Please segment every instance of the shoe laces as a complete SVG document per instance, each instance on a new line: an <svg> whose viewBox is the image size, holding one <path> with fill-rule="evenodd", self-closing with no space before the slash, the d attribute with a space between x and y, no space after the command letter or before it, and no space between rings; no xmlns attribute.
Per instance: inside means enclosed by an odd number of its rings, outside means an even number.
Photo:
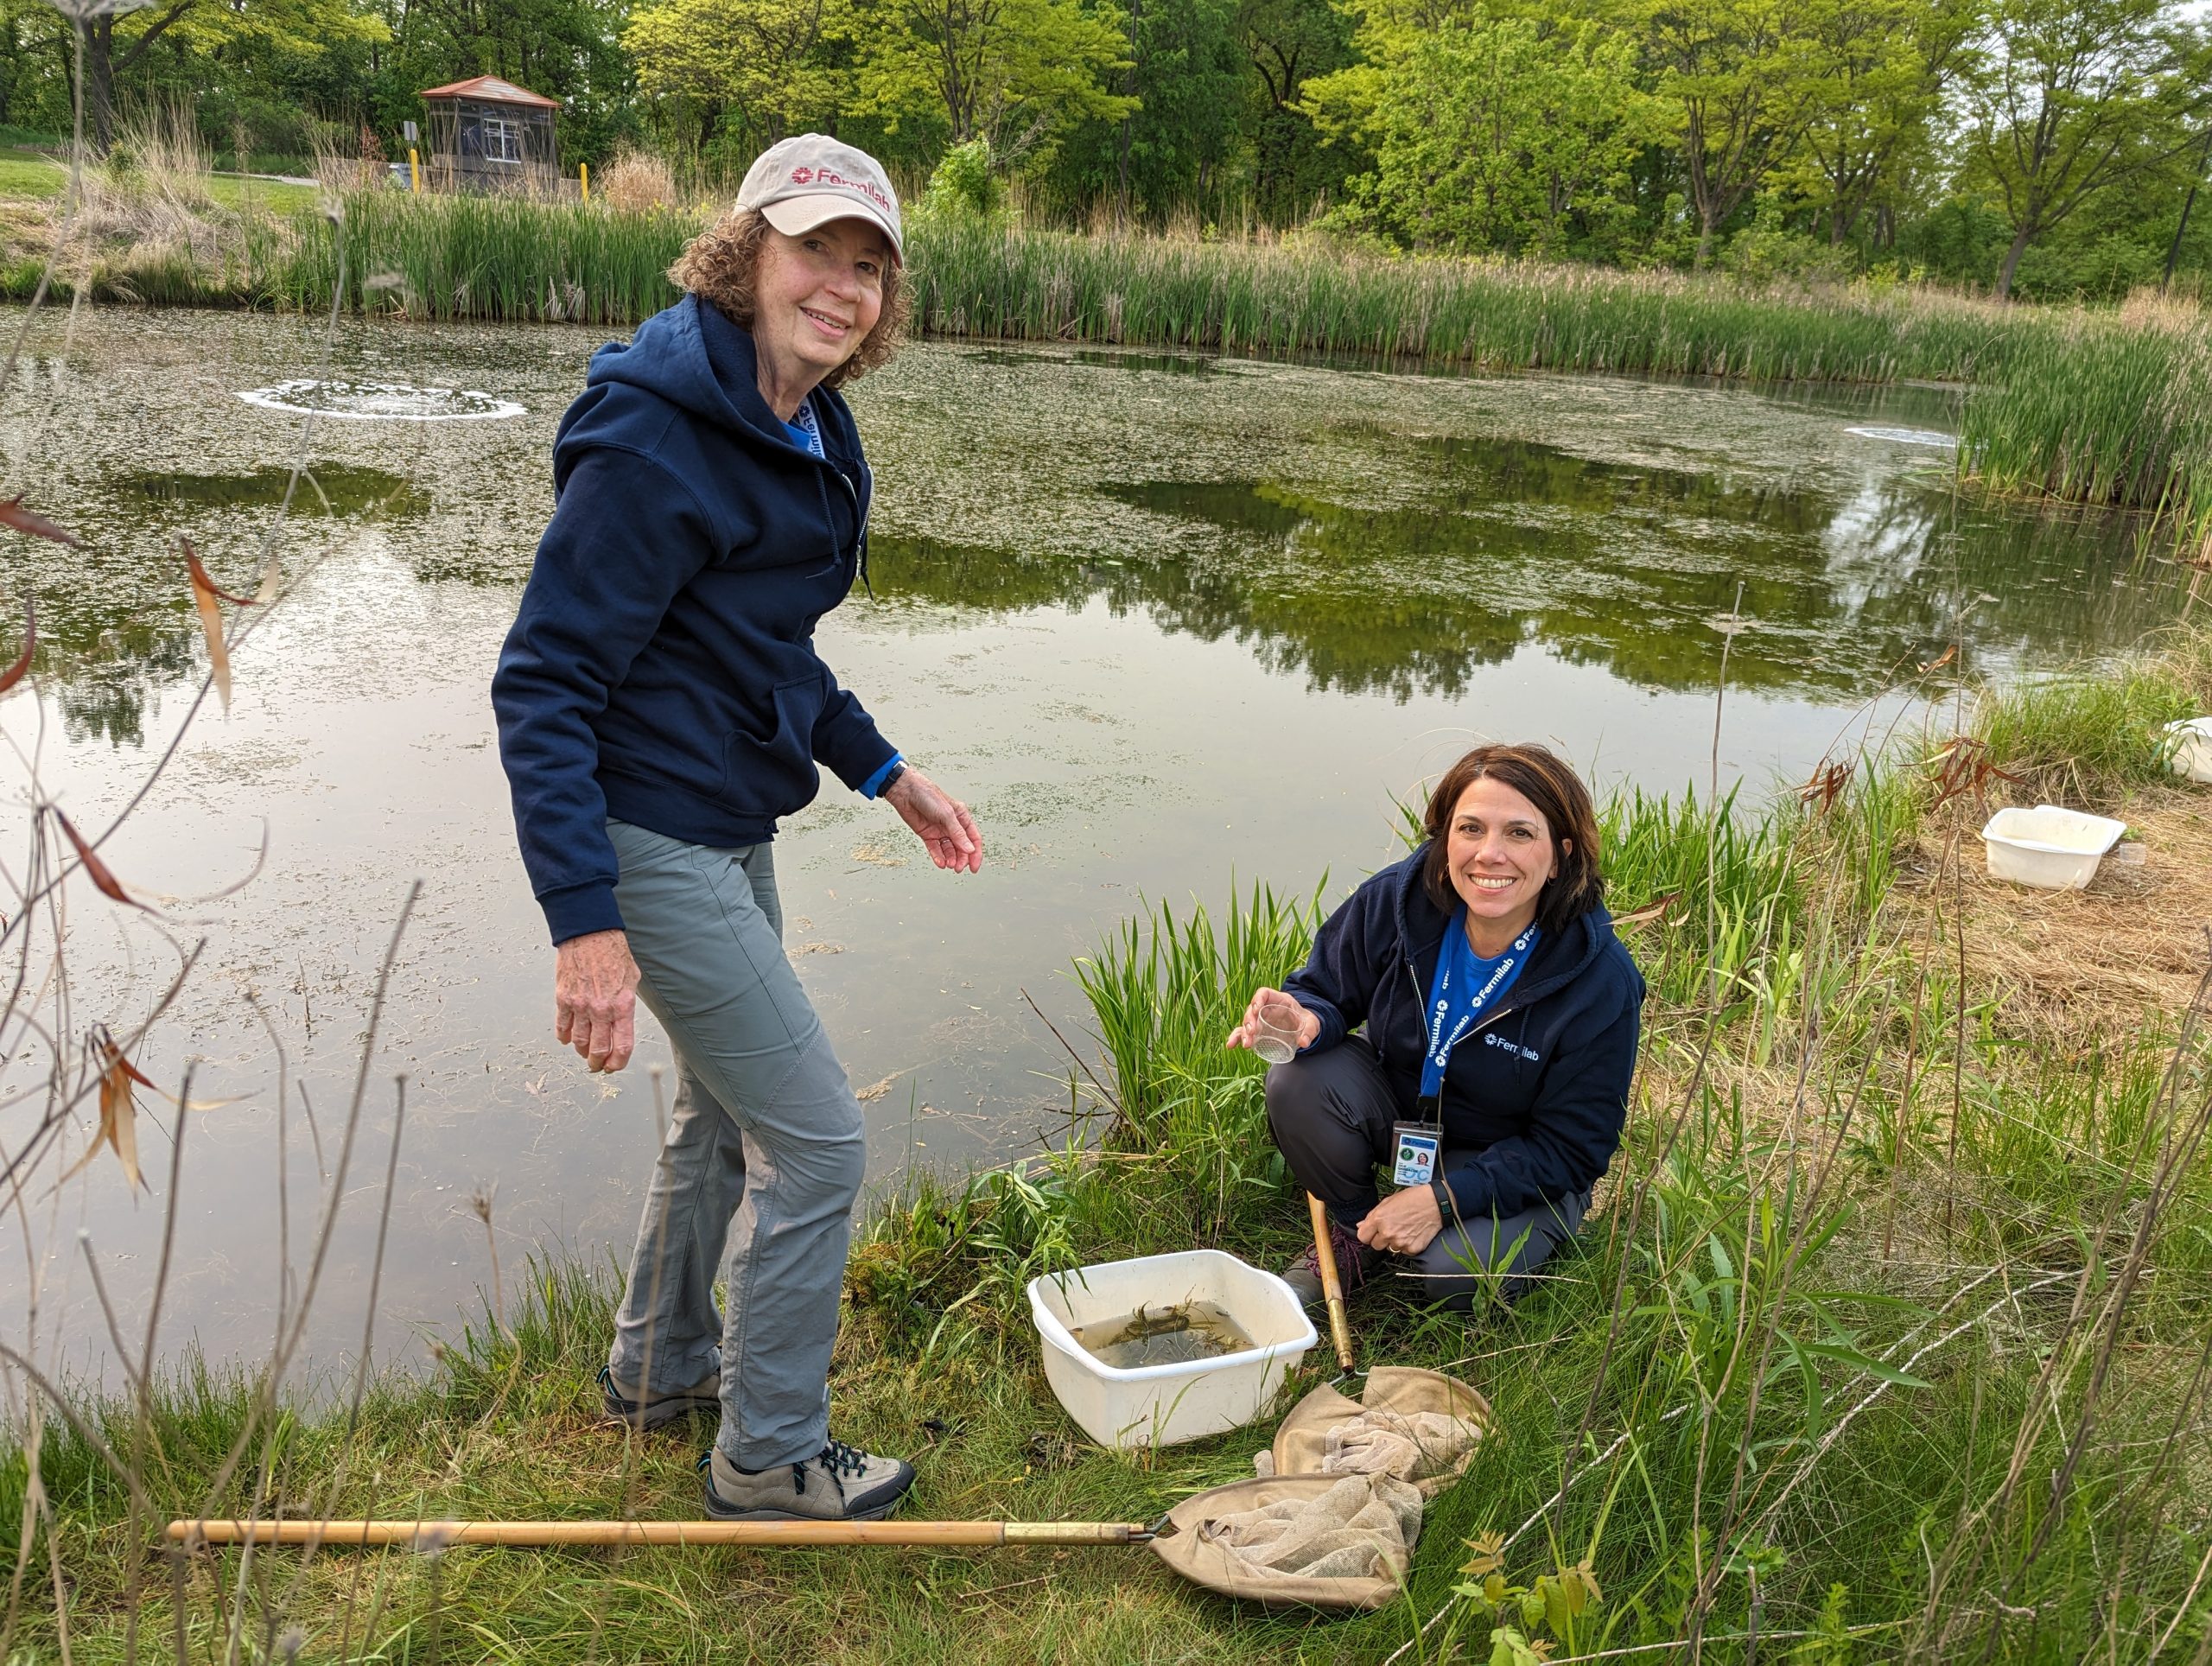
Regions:
<svg viewBox="0 0 2212 1666"><path fill-rule="evenodd" d="M833 1438L825 1446L817 1459L835 1480L842 1474L857 1478L863 1474L868 1467L868 1457L865 1452Z"/></svg>
<svg viewBox="0 0 2212 1666"><path fill-rule="evenodd" d="M1329 1222L1331 1243L1340 1281L1346 1292L1363 1286L1368 1268L1369 1253L1354 1231L1331 1218ZM1300 1265L1311 1273L1318 1281L1320 1277L1320 1257L1318 1245L1309 1245L1302 1254Z"/></svg>

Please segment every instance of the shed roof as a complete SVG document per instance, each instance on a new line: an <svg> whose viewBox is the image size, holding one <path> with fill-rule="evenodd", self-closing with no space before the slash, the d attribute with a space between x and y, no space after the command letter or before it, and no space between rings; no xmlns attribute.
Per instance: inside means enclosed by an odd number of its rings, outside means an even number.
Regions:
<svg viewBox="0 0 2212 1666"><path fill-rule="evenodd" d="M444 98L466 98L496 103L509 103L550 109L559 109L559 102L529 91L503 79L487 74L425 90L419 95L424 99Z"/></svg>

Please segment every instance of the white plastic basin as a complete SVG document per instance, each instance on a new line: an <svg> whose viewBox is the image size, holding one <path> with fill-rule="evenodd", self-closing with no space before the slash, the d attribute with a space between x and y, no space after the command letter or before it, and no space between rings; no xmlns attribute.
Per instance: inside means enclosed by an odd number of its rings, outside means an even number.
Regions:
<svg viewBox="0 0 2212 1666"><path fill-rule="evenodd" d="M2042 805L2031 810L2012 806L1998 811L1983 828L1988 871L1993 877L2040 888L2079 889L2088 885L2104 855L2126 830L2123 822L2050 805Z"/></svg>
<svg viewBox="0 0 2212 1666"><path fill-rule="evenodd" d="M1199 1250L1100 1264L1038 1277L1027 1288L1047 1380L1068 1415L1098 1444L1123 1450L1192 1440L1242 1426L1267 1410L1286 1376L1318 1338L1295 1294L1283 1280L1220 1250ZM1111 1368L1084 1349L1070 1332L1074 1328L1151 1307L1205 1300L1217 1305L1255 1344L1250 1349L1192 1361L1131 1368Z"/></svg>
<svg viewBox="0 0 2212 1666"><path fill-rule="evenodd" d="M2171 746L2170 762L2172 770L2196 782L2212 782L2212 717L2197 717L2167 724L2164 730Z"/></svg>

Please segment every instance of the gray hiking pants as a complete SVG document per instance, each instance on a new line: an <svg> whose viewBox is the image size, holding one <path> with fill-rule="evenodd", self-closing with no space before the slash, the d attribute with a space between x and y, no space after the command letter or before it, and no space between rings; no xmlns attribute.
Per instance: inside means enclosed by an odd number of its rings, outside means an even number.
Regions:
<svg viewBox="0 0 2212 1666"><path fill-rule="evenodd" d="M720 1449L736 1465L756 1471L812 1459L827 1441L827 1380L855 1202L862 1180L866 1148L862 1111L784 950L771 846L707 849L611 819L607 825L621 865L616 895L642 981L639 994L671 1037L678 1070L671 1119L652 1177L609 1358L617 1383L671 1394L721 1370ZM713 1286L719 1268L728 1299L727 1319L716 1311Z"/></svg>
<svg viewBox="0 0 2212 1666"><path fill-rule="evenodd" d="M1296 1178L1344 1225L1356 1225L1378 1201L1375 1169L1390 1162L1395 1122L1402 1114L1379 1060L1365 1038L1353 1035L1332 1048L1270 1068L1265 1086L1270 1131ZM1537 1269L1579 1228L1591 1199L1586 1192L1554 1200L1510 1217L1446 1220L1438 1235L1421 1254L1401 1262L1395 1270L1420 1281L1422 1296L1465 1307L1484 1289L1510 1300L1526 1292Z"/></svg>

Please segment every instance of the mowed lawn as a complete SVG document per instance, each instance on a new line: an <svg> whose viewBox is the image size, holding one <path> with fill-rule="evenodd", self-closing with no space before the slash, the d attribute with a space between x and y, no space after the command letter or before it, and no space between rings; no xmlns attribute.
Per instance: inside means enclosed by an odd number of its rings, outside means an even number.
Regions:
<svg viewBox="0 0 2212 1666"><path fill-rule="evenodd" d="M317 187L217 172L207 179L207 194L219 206L236 211L250 202L253 207L280 214L312 207L321 193ZM22 148L0 148L0 200L49 200L60 197L67 185L67 164L42 152Z"/></svg>

